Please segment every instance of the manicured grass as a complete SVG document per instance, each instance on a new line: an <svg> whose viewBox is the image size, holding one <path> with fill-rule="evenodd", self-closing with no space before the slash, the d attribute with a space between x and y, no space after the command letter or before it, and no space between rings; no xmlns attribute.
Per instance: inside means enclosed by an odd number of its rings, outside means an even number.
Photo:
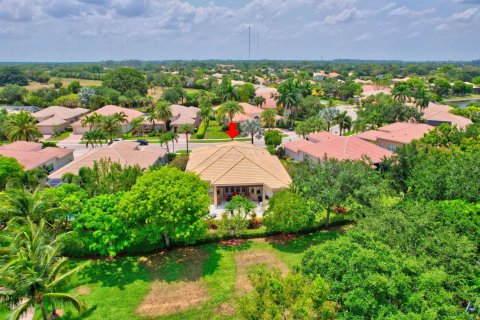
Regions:
<svg viewBox="0 0 480 320"><path fill-rule="evenodd" d="M220 123L216 120L210 120L206 131L205 138L206 139L228 139L230 138L226 132L224 132L222 127Z"/></svg>
<svg viewBox="0 0 480 320"><path fill-rule="evenodd" d="M447 102L452 101L470 100L471 99L480 99L480 94L469 94L471 95L459 96L444 97L443 100Z"/></svg>
<svg viewBox="0 0 480 320"><path fill-rule="evenodd" d="M48 139L46 141L56 142L61 141L69 137L69 136L73 133L69 131L65 131L58 135L54 136L52 136Z"/></svg>
<svg viewBox="0 0 480 320"><path fill-rule="evenodd" d="M237 314L224 314L218 311L218 306L227 304L234 307L238 294L235 288L235 282L237 271L235 257L238 253L263 252L273 255L291 268L299 263L305 250L314 245L339 237L340 233L336 231L323 231L302 236L286 242L278 238L268 238L256 239L234 246L228 246L217 244L208 244L186 249L176 249L149 257L150 261L157 261L149 270L139 261L145 261L147 257L135 257L121 258L112 262L93 260L90 265L69 285L70 291L78 294L83 293L82 297L89 306L89 310L81 316L68 308L62 319L76 320L81 319L116 319L145 319L136 314L136 310L149 291L152 280L161 281L167 286L181 280L187 283L200 280L206 288L208 295L207 301L193 308L160 317L148 317L153 319L239 319ZM188 255L190 250L194 256L200 251L206 255L200 274L201 279L186 276L184 270L188 261Z"/></svg>

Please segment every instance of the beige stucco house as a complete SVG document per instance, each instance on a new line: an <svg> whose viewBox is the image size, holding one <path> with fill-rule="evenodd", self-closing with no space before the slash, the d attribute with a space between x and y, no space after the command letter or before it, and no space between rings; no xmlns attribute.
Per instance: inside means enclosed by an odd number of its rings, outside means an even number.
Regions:
<svg viewBox="0 0 480 320"><path fill-rule="evenodd" d="M186 170L199 174L201 179L210 183L211 187L210 192L214 206L230 200L233 195L243 195L253 201L264 202L268 200L274 193L288 187L292 181L289 175L277 157L270 154L266 149L244 142L229 142L227 143L195 149L191 153Z"/></svg>
<svg viewBox="0 0 480 320"><path fill-rule="evenodd" d="M79 120L83 115L88 113L90 111L88 109L80 108L75 108L73 109L60 106L52 106L41 110L32 114L33 117L38 121L37 126L41 133L45 135L51 135L63 131L73 123Z"/></svg>

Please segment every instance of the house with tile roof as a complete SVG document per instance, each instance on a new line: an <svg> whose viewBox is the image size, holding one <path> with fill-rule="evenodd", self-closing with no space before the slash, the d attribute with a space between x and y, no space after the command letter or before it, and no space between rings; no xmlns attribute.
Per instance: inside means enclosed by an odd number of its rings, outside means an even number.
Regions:
<svg viewBox="0 0 480 320"><path fill-rule="evenodd" d="M410 144L413 140L422 138L427 133L435 127L422 123L412 123L398 122L381 127L376 130L371 130L356 134L355 136L366 141L374 143L383 148L393 151L397 148L406 144Z"/></svg>
<svg viewBox="0 0 480 320"><path fill-rule="evenodd" d="M51 172L57 170L73 160L74 159L73 154L74 150L65 148L51 147L42 148L42 144L33 142L19 141L2 146L0 146L0 155L6 157L10 157L14 158L23 166L25 170L29 170L37 168L45 169L46 171Z"/></svg>
<svg viewBox="0 0 480 320"><path fill-rule="evenodd" d="M60 132L64 131L66 128L71 126L74 122L78 121L81 117L89 112L89 110L84 108L75 108L73 109L60 106L51 106L31 114L38 122L36 125L42 134L47 135L51 135Z"/></svg>
<svg viewBox="0 0 480 320"><path fill-rule="evenodd" d="M452 115L449 111L453 109L452 107L431 102L430 102L427 108L421 111L424 113L423 118L427 124L434 126L438 126L444 123L448 124L452 126L456 126L457 128L465 130L467 126L473 123L470 119L457 115Z"/></svg>
<svg viewBox="0 0 480 320"><path fill-rule="evenodd" d="M95 114L103 116L109 116L118 113L124 113L126 116L127 122L119 125L119 129L121 133L126 133L133 129L131 124L132 120L136 118L143 117L144 115L143 113L137 110L130 109L117 106L113 105L107 105L100 108L88 114L88 116ZM73 132L75 134L82 134L90 130L88 126L83 127L80 119L72 124Z"/></svg>
<svg viewBox="0 0 480 320"><path fill-rule="evenodd" d="M123 166L138 166L143 169L146 169L153 165L166 163L167 157L167 153L166 149L151 145L145 146L140 146L139 142L131 141L118 141L107 147L99 148L94 148L82 156L60 169L49 175L49 179L59 179L66 173L78 174L79 169L83 167L93 167L95 162L97 162L103 159L109 159L113 162L119 163Z"/></svg>
<svg viewBox="0 0 480 320"><path fill-rule="evenodd" d="M374 164L378 164L382 162L393 155L393 152L385 149L354 136L340 136L327 132L320 132L307 136L307 140L300 140L281 144L287 155L295 161L302 161L307 160L316 162L321 161L326 158L333 158L339 160L366 160L370 161Z"/></svg>
<svg viewBox="0 0 480 320"><path fill-rule="evenodd" d="M289 175L277 157L270 154L266 149L244 142L237 142L235 141L212 146L208 146L192 150L186 169L187 170L198 174L202 180L210 182L211 188L211 196L214 205L218 205L225 201L229 201L233 195L243 195L253 201L264 202L272 195L276 192L288 187L292 181Z"/></svg>

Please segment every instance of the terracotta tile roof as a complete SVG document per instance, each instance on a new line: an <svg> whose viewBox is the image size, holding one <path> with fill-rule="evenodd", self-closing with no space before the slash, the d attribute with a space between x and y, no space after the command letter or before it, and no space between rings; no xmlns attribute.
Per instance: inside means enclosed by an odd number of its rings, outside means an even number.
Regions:
<svg viewBox="0 0 480 320"><path fill-rule="evenodd" d="M244 109L246 115L254 115L261 114L264 110L251 104L245 102L241 102L240 104Z"/></svg>
<svg viewBox="0 0 480 320"><path fill-rule="evenodd" d="M273 189L287 188L292 180L278 158L272 155L265 149L248 143L240 142L230 142L223 144L194 149L191 154L187 166L187 170L199 174L202 180L208 181L213 185L231 185L235 186L264 184Z"/></svg>
<svg viewBox="0 0 480 320"><path fill-rule="evenodd" d="M316 133L312 134L311 134L307 136L307 139L315 143L320 142L335 141L339 142L343 140L342 139L343 137L335 135L325 131L324 131Z"/></svg>
<svg viewBox="0 0 480 320"><path fill-rule="evenodd" d="M367 141L376 142L379 135L386 133L376 130L369 130L367 131L355 134L355 136L359 138Z"/></svg>
<svg viewBox="0 0 480 320"><path fill-rule="evenodd" d="M98 109L93 112L92 112L87 115L91 115L95 113L99 115L106 116L112 115L116 113L121 113L121 112L125 113L128 122L131 122L133 119L145 116L142 112L135 110L121 107L113 105L107 105L103 107ZM81 120L79 120L72 124L72 125L76 126L80 126L81 124Z"/></svg>
<svg viewBox="0 0 480 320"><path fill-rule="evenodd" d="M74 152L74 150L65 148L49 147L42 149L41 144L32 142L25 142L15 142L11 144L3 146L0 146L0 155L14 158L27 170L40 167L47 162L62 158Z"/></svg>
<svg viewBox="0 0 480 320"><path fill-rule="evenodd" d="M38 123L37 122L37 126L56 126L67 125L69 122L63 118L59 116L55 115L55 116L49 118Z"/></svg>
<svg viewBox="0 0 480 320"><path fill-rule="evenodd" d="M422 118L428 121L441 122L449 122L453 126L457 126L458 128L465 129L469 125L473 123L470 119L460 116L449 113L449 111L453 109L452 107L445 105L438 104L430 102L427 108L426 107L423 111L424 114Z"/></svg>
<svg viewBox="0 0 480 320"><path fill-rule="evenodd" d="M376 142L378 139L382 139L403 144L411 143L414 139L418 139L423 137L428 132L434 128L428 124L418 123L414 123L398 122L381 127L376 130L371 130L354 135L359 138L364 140Z"/></svg>
<svg viewBox="0 0 480 320"><path fill-rule="evenodd" d="M266 92L262 93L257 93L256 96L262 96L266 100L264 104L260 107L263 109L276 109L277 107L277 105L275 99L271 96L271 92Z"/></svg>
<svg viewBox="0 0 480 320"><path fill-rule="evenodd" d="M66 173L78 174L79 169L83 167L93 167L95 161L98 161L102 159L109 159L113 162L117 162L125 166L132 166L137 165L143 168L147 168L157 162L161 158L166 155L166 149L150 146L143 148L139 148L139 143L132 141L121 141L110 146L102 148L97 148L91 150L83 156L77 159L49 175L50 178L60 178Z"/></svg>
<svg viewBox="0 0 480 320"><path fill-rule="evenodd" d="M283 143L282 146L283 147L287 149L291 150L296 153L298 153L299 149L303 147L309 146L315 144L312 142L307 140L303 140L303 139L301 140L293 141L291 142Z"/></svg>
<svg viewBox="0 0 480 320"><path fill-rule="evenodd" d="M60 106L51 106L46 108L32 114L37 120L47 119L45 118L55 117L66 120L69 120L87 113L90 111L84 108L75 108L73 109Z"/></svg>
<svg viewBox="0 0 480 320"><path fill-rule="evenodd" d="M324 132L313 135L318 139L309 143L298 143L293 145L295 150L302 152L308 156L320 160L326 157L341 160L363 160L365 156L375 163L382 162L384 158L390 158L394 153L369 142L363 140L354 136L344 137L346 136L337 136L330 133Z"/></svg>
<svg viewBox="0 0 480 320"><path fill-rule="evenodd" d="M375 95L382 92L385 93L389 94L391 93L391 89L388 87L379 86L375 85L368 85L368 84L362 86L362 95L365 96Z"/></svg>
<svg viewBox="0 0 480 320"><path fill-rule="evenodd" d="M188 107L174 104L174 105L170 106L172 107L172 112L173 116L171 120L171 124L174 125L179 125L187 123L190 124L195 124L196 120L198 116L198 111L200 111L200 109L195 107Z"/></svg>

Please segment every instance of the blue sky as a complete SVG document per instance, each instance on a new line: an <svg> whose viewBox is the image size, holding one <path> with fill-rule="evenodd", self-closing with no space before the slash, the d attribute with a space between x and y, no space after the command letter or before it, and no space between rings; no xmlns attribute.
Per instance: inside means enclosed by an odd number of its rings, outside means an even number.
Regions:
<svg viewBox="0 0 480 320"><path fill-rule="evenodd" d="M258 57L262 59L327 59L346 58L369 59L436 60L468 60L480 58L480 0L425 0L419 1L357 0L159 0L0 0L0 61L88 61L132 59L152 60L171 59L248 59L248 26L252 31L252 59L257 57L257 34L260 38Z"/></svg>

